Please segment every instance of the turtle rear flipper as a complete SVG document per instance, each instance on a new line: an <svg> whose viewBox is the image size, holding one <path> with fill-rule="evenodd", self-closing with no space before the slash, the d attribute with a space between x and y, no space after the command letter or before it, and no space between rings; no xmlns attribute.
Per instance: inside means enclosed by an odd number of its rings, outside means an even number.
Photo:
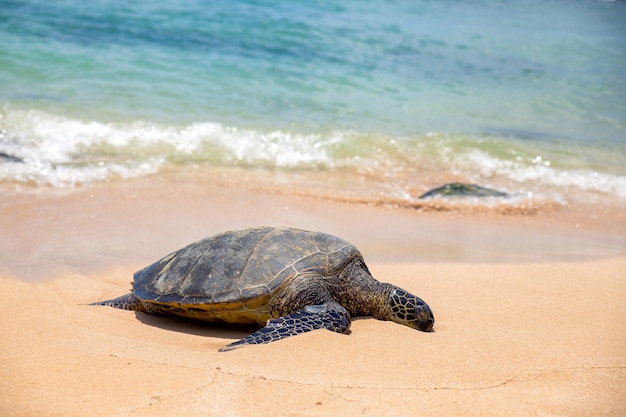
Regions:
<svg viewBox="0 0 626 417"><path fill-rule="evenodd" d="M350 316L346 309L336 302L328 302L323 304L308 306L296 312L279 318L268 320L266 326L260 329L256 332L238 341L232 343L218 350L222 352L253 344L263 344L275 341L310 331L323 328L340 333L348 333L350 325Z"/></svg>
<svg viewBox="0 0 626 417"><path fill-rule="evenodd" d="M131 293L118 297L114 299L91 303L90 305L97 305L108 306L125 310L137 311L146 312L146 311L140 299L136 297Z"/></svg>

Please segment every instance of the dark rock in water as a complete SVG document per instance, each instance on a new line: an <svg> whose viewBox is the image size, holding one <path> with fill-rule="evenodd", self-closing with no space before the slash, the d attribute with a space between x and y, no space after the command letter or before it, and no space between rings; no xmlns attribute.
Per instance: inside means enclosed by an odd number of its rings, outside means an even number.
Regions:
<svg viewBox="0 0 626 417"><path fill-rule="evenodd" d="M457 183L452 183L430 190L419 197L419 199L423 199L439 197L508 197L509 193L502 192L473 184Z"/></svg>
<svg viewBox="0 0 626 417"><path fill-rule="evenodd" d="M3 160L11 162L23 163L24 161L23 159L3 152L0 152L0 160Z"/></svg>

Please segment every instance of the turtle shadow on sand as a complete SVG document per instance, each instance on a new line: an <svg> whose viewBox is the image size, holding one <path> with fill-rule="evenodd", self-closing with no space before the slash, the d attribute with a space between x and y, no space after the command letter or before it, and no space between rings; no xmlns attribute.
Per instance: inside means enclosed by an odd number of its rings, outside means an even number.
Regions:
<svg viewBox="0 0 626 417"><path fill-rule="evenodd" d="M181 317L149 314L137 311L135 314L137 320L144 324L168 331L198 336L228 339L240 339L253 332L259 330L262 326L253 324L249 325L241 325L233 326L226 323L208 323L204 321L185 318Z"/></svg>
<svg viewBox="0 0 626 417"><path fill-rule="evenodd" d="M200 320L181 317L149 314L137 311L135 314L137 320L144 324L168 331L198 336L238 340L264 327L257 324L238 325L234 326L228 323L208 322ZM352 322L369 319L367 317L353 317ZM352 333L349 328L344 334L348 335Z"/></svg>

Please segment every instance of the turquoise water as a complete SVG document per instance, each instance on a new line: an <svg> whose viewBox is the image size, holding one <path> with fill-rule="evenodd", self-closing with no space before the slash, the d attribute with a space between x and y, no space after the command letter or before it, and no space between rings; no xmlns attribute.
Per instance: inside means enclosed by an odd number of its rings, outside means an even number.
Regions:
<svg viewBox="0 0 626 417"><path fill-rule="evenodd" d="M567 186L568 193L580 191L626 197L626 3L584 0L454 1L294 1L281 3L260 1L203 2L195 0L137 1L0 1L0 154L0 180L43 186L72 186L98 181L116 181L191 165L337 173L347 171L357 176L375 177L382 191L393 189L393 197L413 198L411 185L421 180L454 177L536 194Z"/></svg>

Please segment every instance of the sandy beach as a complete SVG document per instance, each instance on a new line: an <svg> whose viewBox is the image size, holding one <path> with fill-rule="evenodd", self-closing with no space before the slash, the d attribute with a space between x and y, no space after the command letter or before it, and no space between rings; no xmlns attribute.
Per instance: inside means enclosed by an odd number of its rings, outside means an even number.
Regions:
<svg viewBox="0 0 626 417"><path fill-rule="evenodd" d="M0 417L199 416L203 417L362 416L626 417L626 31L626 1L567 1L517 1L271 2L163 1L91 2L20 0L0 2ZM219 352L221 348L252 334L257 328L217 325L92 305L128 294L135 272L196 241L230 230L264 226L289 227L331 234L358 247L375 279L396 285L425 300L435 316L434 331L424 332L370 317L353 317L348 335L319 329L267 344ZM367 312L381 312L348 291L336 297ZM195 263L199 275L214 277L203 262ZM277 258L250 255L246 268L261 260ZM266 269L287 267L275 261ZM237 261L222 270L238 270Z"/></svg>
<svg viewBox="0 0 626 417"><path fill-rule="evenodd" d="M568 208L530 216L508 216L485 213L423 213L412 210L343 203L270 192L245 185L235 187L226 177L210 178L178 173L68 190L31 190L3 185L0 212L0 286L2 293L0 335L0 416L177 415L185 416L476 415L621 416L626 414L626 266L624 223L596 222L598 216ZM247 334L246 330L205 325L85 304L126 293L134 271L187 243L224 230L261 224L300 227L333 233L359 246L375 278L399 285L427 300L436 317L435 332L423 333L392 323L362 317L353 321L349 336L320 330L274 343L219 353L217 349Z"/></svg>

